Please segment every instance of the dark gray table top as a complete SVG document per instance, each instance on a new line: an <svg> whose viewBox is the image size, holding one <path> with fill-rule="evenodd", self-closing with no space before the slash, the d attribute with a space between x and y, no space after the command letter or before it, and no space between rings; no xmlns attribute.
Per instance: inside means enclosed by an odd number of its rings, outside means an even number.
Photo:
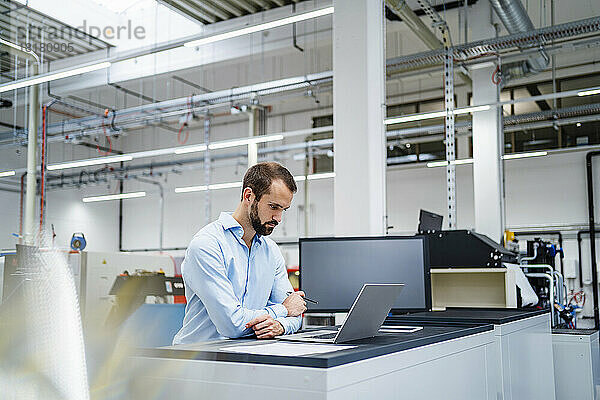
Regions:
<svg viewBox="0 0 600 400"><path fill-rule="evenodd" d="M455 323L471 323L492 324L499 325L524 319L543 314L549 313L549 310L526 309L510 309L488 308L448 308L442 311L421 312L403 315L399 315L388 317L387 321L393 321L416 322L421 321L425 322L429 321Z"/></svg>
<svg viewBox="0 0 600 400"><path fill-rule="evenodd" d="M202 360L293 366L327 368L428 345L493 330L493 325L487 324L472 324L460 326L425 326L422 330L412 333L399 333L381 334L376 337L349 342L343 344L357 346L355 348L326 353L298 356L280 356L251 354L227 352L219 349L225 346L235 344L242 345L260 342L254 339L223 340L212 342L157 348L141 348L136 350L136 355L140 356L175 359Z"/></svg>

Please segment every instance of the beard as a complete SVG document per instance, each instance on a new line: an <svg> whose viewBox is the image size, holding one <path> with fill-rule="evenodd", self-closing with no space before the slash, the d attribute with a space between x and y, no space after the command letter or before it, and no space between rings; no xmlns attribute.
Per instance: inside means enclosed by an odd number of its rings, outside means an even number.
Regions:
<svg viewBox="0 0 600 400"><path fill-rule="evenodd" d="M249 218L253 228L258 235L265 236L270 235L273 231L278 222L274 220L269 221L265 223L262 223L258 214L258 203L255 199L251 206Z"/></svg>

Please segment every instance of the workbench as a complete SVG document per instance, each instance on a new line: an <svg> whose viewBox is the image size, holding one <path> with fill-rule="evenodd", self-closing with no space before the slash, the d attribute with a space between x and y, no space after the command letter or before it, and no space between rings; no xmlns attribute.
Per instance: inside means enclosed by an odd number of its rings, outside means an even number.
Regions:
<svg viewBox="0 0 600 400"><path fill-rule="evenodd" d="M345 343L353 348L325 353L293 356L238 353L226 350L240 345L259 346L269 343L281 343L291 349L299 344L274 340L237 339L157 348L138 348L129 365L132 370L129 398L142 399L204 398L246 400L272 398L307 400L338 399L342 400L361 399L482 399L497 400L495 385L496 363L496 348L493 324L463 324L459 326L426 326L418 332L380 334L376 337Z"/></svg>
<svg viewBox="0 0 600 400"><path fill-rule="evenodd" d="M555 378L556 400L563 400L575 399L582 400L592 400L600 398L600 365L599 334L597 329L552 329Z"/></svg>
<svg viewBox="0 0 600 400"><path fill-rule="evenodd" d="M509 400L534 399L545 400L555 398L555 387L550 312L545 310L497 309L475 308L449 308L443 311L422 312L401 316L388 317L385 324L414 325L425 324L429 323L460 326L466 324L492 324L494 328L494 340L498 355L495 366L499 380L494 383L497 389L498 399Z"/></svg>

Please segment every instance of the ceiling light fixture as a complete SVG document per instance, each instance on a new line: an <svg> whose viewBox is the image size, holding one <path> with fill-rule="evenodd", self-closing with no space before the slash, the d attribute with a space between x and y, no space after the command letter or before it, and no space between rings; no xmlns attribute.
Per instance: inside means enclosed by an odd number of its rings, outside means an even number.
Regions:
<svg viewBox="0 0 600 400"><path fill-rule="evenodd" d="M388 118L383 122L387 125L406 122L416 121L436 118L445 117L446 115L446 111L438 111L429 113L413 114L404 116ZM482 111L486 111L491 109L491 105L482 105L480 106L476 106L460 108L455 109L453 112L454 115L458 115Z"/></svg>
<svg viewBox="0 0 600 400"><path fill-rule="evenodd" d="M125 161L130 161L134 159L162 156L176 154L183 154L206 151L207 149L206 143L205 144L192 145L181 147L175 147L151 150L130 153L119 155L103 157L99 157L91 159L76 160L67 162L51 164L47 166L47 170L55 170L73 168ZM282 140L286 137L300 136L312 133L317 133L324 130L322 128L310 129L286 132L283 134L277 134L258 136L250 138L246 138L214 142L207 147L212 149L220 149L245 145L252 143L261 143ZM333 127L323 127L329 129Z"/></svg>
<svg viewBox="0 0 600 400"><path fill-rule="evenodd" d="M209 144L208 148L212 150L246 145L251 144L261 143L275 141L279 140L283 140L284 136L280 134L273 135L259 136L250 138L238 139L234 140L217 142Z"/></svg>
<svg viewBox="0 0 600 400"><path fill-rule="evenodd" d="M513 159L526 158L543 156L547 156L549 152L545 151L537 151L539 152L519 153L504 155L502 158L505 160Z"/></svg>
<svg viewBox="0 0 600 400"><path fill-rule="evenodd" d="M187 47L195 47L220 41L242 36L275 28L331 14L334 12L334 7L328 7L309 12L303 13L277 20L246 27L227 32L221 33L190 41L183 45Z"/></svg>
<svg viewBox="0 0 600 400"><path fill-rule="evenodd" d="M185 193L210 190L224 189L235 188L239 188L242 186L242 182L231 182L229 183L224 183L207 185L191 186L175 188L175 193ZM335 178L335 172L325 173L314 174L308 175L308 180L313 180L331 178ZM305 180L305 176L301 175L302 176L295 176L294 179L299 182Z"/></svg>
<svg viewBox="0 0 600 400"><path fill-rule="evenodd" d="M81 200L85 203L92 202L108 201L113 200L129 199L134 198L145 197L147 192L136 192L117 194L112 195L108 195L89 197L85 197Z"/></svg>
<svg viewBox="0 0 600 400"><path fill-rule="evenodd" d="M447 161L436 161L434 162L428 162L427 165L428 168L441 167L449 166Z"/></svg>
<svg viewBox="0 0 600 400"><path fill-rule="evenodd" d="M47 170L57 170L73 168L95 165L127 161L130 161L134 158L130 155L119 155L117 156L99 157L97 158L80 160L47 165Z"/></svg>
<svg viewBox="0 0 600 400"><path fill-rule="evenodd" d="M6 171L0 172L0 177L5 177L14 176L16 173L16 171L12 170L10 171Z"/></svg>
<svg viewBox="0 0 600 400"><path fill-rule="evenodd" d="M111 63L107 61L98 63L79 67L72 69L63 70L40 75L27 79L20 80L14 83L7 83L0 86L0 93L22 88L43 83L73 76L106 68L110 67Z"/></svg>
<svg viewBox="0 0 600 400"><path fill-rule="evenodd" d="M334 172L329 172L331 173L321 173L308 175L308 179L309 181L314 180L332 178L336 177ZM306 176L302 175L300 176L295 176L294 179L299 182L304 181Z"/></svg>
<svg viewBox="0 0 600 400"><path fill-rule="evenodd" d="M578 96L584 96L600 94L600 88L596 88L596 89L587 90L578 92L577 95Z"/></svg>
<svg viewBox="0 0 600 400"><path fill-rule="evenodd" d="M195 145L178 148L176 148L173 152L176 154L185 154L195 152L199 152L206 151L208 147L204 144L200 144L202 145Z"/></svg>
<svg viewBox="0 0 600 400"><path fill-rule="evenodd" d="M458 165L468 164L472 164L473 163L473 159L471 158L467 159L458 159L451 162L451 164Z"/></svg>
<svg viewBox="0 0 600 400"><path fill-rule="evenodd" d="M502 157L503 160L526 158L544 156L548 155L548 151L537 151L539 152L520 153L504 155ZM448 161L437 161L433 162L426 163L428 168L440 167L444 167L449 165ZM456 165L471 164L474 162L472 158L466 159L458 159L450 162L450 164Z"/></svg>
<svg viewBox="0 0 600 400"><path fill-rule="evenodd" d="M181 187L175 188L175 192L178 193L184 193L200 191L206 191L209 187L205 185L198 185L200 186L195 186Z"/></svg>
<svg viewBox="0 0 600 400"><path fill-rule="evenodd" d="M454 160L450 162L446 161L439 161L431 162L427 163L427 167L431 168L436 167L444 167L449 165L459 165L470 164L474 163L472 158L467 158L469 159L460 159Z"/></svg>

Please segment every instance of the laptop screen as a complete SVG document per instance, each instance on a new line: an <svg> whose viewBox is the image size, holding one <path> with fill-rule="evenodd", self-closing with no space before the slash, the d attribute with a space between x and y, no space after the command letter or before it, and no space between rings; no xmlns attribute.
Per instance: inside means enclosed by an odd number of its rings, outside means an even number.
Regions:
<svg viewBox="0 0 600 400"><path fill-rule="evenodd" d="M431 309L429 262L425 237L400 237L386 236L381 237L347 238L316 238L300 239L300 289L304 291L309 298L317 300L318 304L307 303L308 311L319 312L347 312L365 283L404 283L404 289L392 309L393 312L426 311Z"/></svg>

